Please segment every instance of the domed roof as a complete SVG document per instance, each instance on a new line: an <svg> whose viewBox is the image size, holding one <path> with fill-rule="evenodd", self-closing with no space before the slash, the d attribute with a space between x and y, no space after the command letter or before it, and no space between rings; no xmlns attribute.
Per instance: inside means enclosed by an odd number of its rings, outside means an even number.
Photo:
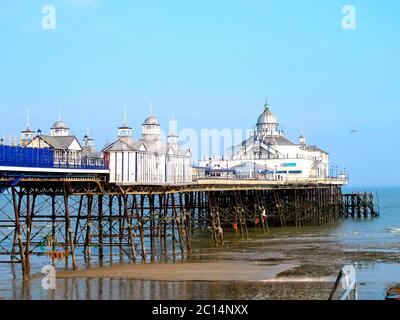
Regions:
<svg viewBox="0 0 400 320"><path fill-rule="evenodd" d="M154 116L151 116L147 118L146 119L143 124L146 125L160 125L158 121Z"/></svg>
<svg viewBox="0 0 400 320"><path fill-rule="evenodd" d="M68 129L68 127L65 122L64 122L60 120L56 122L53 125L52 129Z"/></svg>
<svg viewBox="0 0 400 320"><path fill-rule="evenodd" d="M257 125L268 124L278 124L278 120L276 116L270 111L270 107L266 103L264 112L259 116L257 121Z"/></svg>

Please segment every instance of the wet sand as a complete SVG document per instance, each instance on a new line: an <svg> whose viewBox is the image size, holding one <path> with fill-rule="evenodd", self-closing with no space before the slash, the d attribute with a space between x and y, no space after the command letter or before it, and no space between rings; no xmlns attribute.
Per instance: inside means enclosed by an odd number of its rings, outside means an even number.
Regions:
<svg viewBox="0 0 400 320"><path fill-rule="evenodd" d="M172 264L168 263L133 265L119 265L112 267L100 267L75 271L66 271L57 273L57 279L72 278L117 278L143 280L166 281L272 281L281 273L287 271L296 267L296 265L290 264L262 265L256 263L242 262L232 262L226 261L224 262L201 262L179 263Z"/></svg>
<svg viewBox="0 0 400 320"><path fill-rule="evenodd" d="M255 299L318 299L327 300L338 272L343 265L356 262L360 265L378 262L392 263L399 261L399 254L388 251L383 247L377 252L371 250L367 247L350 248L330 238L320 237L314 233L308 236L306 230L297 231L291 228L291 235L261 236L254 234L251 240L241 241L233 237L227 240L224 247L216 248L205 244L203 239L194 240L194 249L190 257L181 262L171 263L135 264L117 264L111 267L83 267L77 271L58 271L57 280L60 286L73 287L75 282L91 286L96 293L98 283L109 286L116 285L118 290L110 289L109 299ZM125 288L125 293L120 293L121 287Z"/></svg>
<svg viewBox="0 0 400 320"><path fill-rule="evenodd" d="M121 296L118 290L113 292L109 299L164 299L168 300L195 299L199 300L206 299L216 300L227 299L270 299L274 300L285 299L293 300L300 299L326 300L329 296L335 278L331 276L315 277L305 277L297 274L296 270L301 270L301 265L290 264L286 263L279 264L260 262L250 262L223 261L221 262L187 262L171 264L164 263L141 265L118 265L111 267L98 267L75 271L65 271L57 273L57 280L60 285L65 285L63 281L83 282L90 283L94 290L101 280L102 285L116 283L118 288L126 286L128 291L139 286L151 288L136 295L126 293ZM159 292L160 296L151 296L155 292Z"/></svg>
<svg viewBox="0 0 400 320"><path fill-rule="evenodd" d="M141 264L134 264L126 259L121 261L118 255L113 256L114 263L106 261L101 268L95 258L90 266L81 259L79 263L79 271L74 271L59 264L57 268L56 290L45 291L41 289L42 275L38 272L26 286L21 288L17 281L15 289L0 291L0 295L11 299L88 300L94 299L139 300L193 300L250 299L295 300L299 299L324 300L328 298L339 270L345 264L358 263L359 286L362 296L383 299L387 287L398 282L400 252L398 245L386 242L373 243L367 242L342 242L342 235L337 235L334 225L323 227L312 227L279 229L273 228L270 234L251 233L249 240L243 241L233 234L226 233L226 241L223 247L216 248L207 234L201 234L192 241L193 250L189 257L165 262L162 254L156 257L157 263ZM383 286L380 280L384 274L386 278Z"/></svg>

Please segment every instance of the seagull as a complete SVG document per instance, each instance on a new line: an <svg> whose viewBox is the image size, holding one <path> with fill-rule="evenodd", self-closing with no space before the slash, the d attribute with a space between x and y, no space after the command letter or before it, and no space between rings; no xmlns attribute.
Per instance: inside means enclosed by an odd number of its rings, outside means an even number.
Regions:
<svg viewBox="0 0 400 320"><path fill-rule="evenodd" d="M352 130L347 134L353 134L358 132L358 130L354 129Z"/></svg>

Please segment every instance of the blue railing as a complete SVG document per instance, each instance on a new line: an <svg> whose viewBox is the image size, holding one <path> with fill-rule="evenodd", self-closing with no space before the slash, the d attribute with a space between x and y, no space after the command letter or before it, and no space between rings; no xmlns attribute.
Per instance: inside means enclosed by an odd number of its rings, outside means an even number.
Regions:
<svg viewBox="0 0 400 320"><path fill-rule="evenodd" d="M69 169L99 170L108 169L104 162L104 160L100 158L91 158L85 157L78 161L70 162L55 158L55 154L53 149L34 148L10 146L1 145L0 148L0 167L13 167L36 168L46 168Z"/></svg>

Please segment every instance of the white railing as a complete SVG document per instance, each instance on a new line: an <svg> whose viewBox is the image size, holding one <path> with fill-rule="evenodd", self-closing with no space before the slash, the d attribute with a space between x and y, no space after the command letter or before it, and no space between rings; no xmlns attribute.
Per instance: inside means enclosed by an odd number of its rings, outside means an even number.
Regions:
<svg viewBox="0 0 400 320"><path fill-rule="evenodd" d="M185 176L181 175L167 175L167 177L164 176L166 175L149 174L147 173L143 175L138 175L137 179L127 179L126 177L122 178L122 177L119 173L112 178L116 179L111 181L114 183L121 184L140 184L145 185L143 184L154 185L171 185L184 184L188 184L192 182L192 175Z"/></svg>
<svg viewBox="0 0 400 320"><path fill-rule="evenodd" d="M225 181L231 184L236 183L246 182L251 183L279 183L283 184L288 183L294 184L323 183L330 184L328 183L337 184L347 184L348 180L339 178L306 178L292 177L270 178L266 179L260 178L253 178L249 176L246 177L240 176L212 177L213 176L193 176L193 182L206 181L218 181L222 182Z"/></svg>

